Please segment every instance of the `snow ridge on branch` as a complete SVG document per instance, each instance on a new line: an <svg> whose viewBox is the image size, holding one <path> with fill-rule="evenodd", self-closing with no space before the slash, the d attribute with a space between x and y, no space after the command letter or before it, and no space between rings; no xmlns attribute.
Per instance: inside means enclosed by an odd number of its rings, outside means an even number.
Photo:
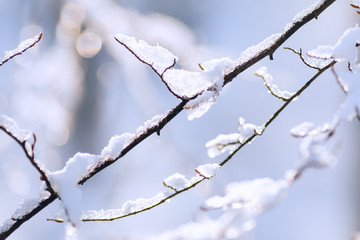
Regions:
<svg viewBox="0 0 360 240"><path fill-rule="evenodd" d="M40 41L42 37L42 33L40 33L36 36L35 36L32 38L25 40L19 44L17 48L9 51L6 51L4 56L1 62L0 61L0 66L1 66L8 61L16 56L21 54L28 50L29 49L34 46Z"/></svg>

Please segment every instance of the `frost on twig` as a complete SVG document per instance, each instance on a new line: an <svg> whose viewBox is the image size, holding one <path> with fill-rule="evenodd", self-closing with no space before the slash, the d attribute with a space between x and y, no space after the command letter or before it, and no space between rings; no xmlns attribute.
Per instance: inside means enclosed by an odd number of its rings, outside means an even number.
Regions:
<svg viewBox="0 0 360 240"><path fill-rule="evenodd" d="M32 38L25 40L19 44L17 48L9 51L6 51L4 56L0 63L0 67L1 66L8 61L14 57L23 53L30 48L34 46L40 41L42 37L42 33L40 33L36 36L35 36Z"/></svg>
<svg viewBox="0 0 360 240"><path fill-rule="evenodd" d="M281 91L278 87L273 81L273 77L272 76L268 71L266 67L262 67L256 71L255 75L262 78L264 81L265 86L266 86L271 94L276 97L284 101L287 101L295 94L286 90L285 91Z"/></svg>

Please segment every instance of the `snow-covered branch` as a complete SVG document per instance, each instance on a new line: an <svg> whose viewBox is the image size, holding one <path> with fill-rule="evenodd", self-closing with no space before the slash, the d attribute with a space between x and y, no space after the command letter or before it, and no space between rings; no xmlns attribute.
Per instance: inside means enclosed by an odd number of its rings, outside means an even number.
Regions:
<svg viewBox="0 0 360 240"><path fill-rule="evenodd" d="M42 37L42 33L40 33L36 36L35 36L32 38L22 41L18 46L18 47L12 50L8 51L6 51L4 56L0 63L0 67L1 66L8 61L18 55L19 55L23 53L29 49L34 46L40 41Z"/></svg>
<svg viewBox="0 0 360 240"><path fill-rule="evenodd" d="M42 179L46 184L48 192L55 193L53 190L47 175L46 171L35 158L34 148L36 141L36 135L27 130L21 129L18 125L13 119L9 117L4 115L0 115L0 129L3 131L16 141L22 148L26 156L39 173Z"/></svg>
<svg viewBox="0 0 360 240"><path fill-rule="evenodd" d="M177 106L170 110L166 114L157 116L147 122L133 134L114 136L100 154L96 155L80 153L69 159L64 169L50 173L50 186L54 185L56 189L48 195L39 200L38 205L32 201L31 207L24 212L18 213L19 218L15 218L0 227L0 236L5 239L23 223L35 215L58 197L64 200L64 208L68 211L72 211L69 204L73 199L67 197L72 193L76 193L78 185L84 184L89 179L118 160L145 139L154 133L160 134L160 130L184 109L188 110L189 119L199 117L205 113L216 101L223 86L232 81L237 75L267 56L272 57L277 48L295 33L301 27L317 16L336 0L324 0L316 3L296 16L292 22L285 27L283 32L271 36L259 44L249 48L241 54L239 58L234 61L227 58L212 60L201 64L201 71L191 72L180 69L170 69L175 65L177 57L163 48L149 45L144 42L140 42L122 35L117 35L116 39L135 55L139 60L148 65L155 71L174 95L182 100ZM207 175L202 171L198 169L198 178L190 184L181 177L177 177L165 180L165 185L174 192L169 195L162 195L143 209L133 208L132 204L121 207L123 216L127 216L150 209L164 202L168 199L195 186L205 179L212 177ZM335 60L321 70L295 94L287 100L283 106L264 124L265 129L294 98L298 96L321 74L330 67L334 65ZM239 141L239 146L223 161L218 165L222 166L231 159L234 154L257 136L259 132L254 128L253 135L247 134L243 141ZM41 39L41 34L30 43L25 46L19 46L18 50L7 56L2 64L11 58L22 53L37 43ZM72 221L77 215L69 212L67 217ZM181 188L177 188L177 183L182 181L185 185ZM162 58L163 54L166 56L164 62ZM70 173L71 179L66 178ZM68 187L74 191L66 190ZM85 160L79 165L80 160ZM145 56L143 51L145 48Z"/></svg>
<svg viewBox="0 0 360 240"><path fill-rule="evenodd" d="M244 119L239 119L239 132L229 143L223 142L223 147L227 147L231 146L231 148L225 148L225 150L229 150L230 154L219 164L209 164L200 166L194 169L199 174L187 180L183 175L177 173L163 180L163 184L172 191L169 190L161 192L150 198L142 198L125 202L119 209L99 210L100 211L93 210L85 211L80 219L83 221L111 221L140 213L151 209L166 202L170 199L180 194L193 188L206 179L212 178L217 170L224 165L243 147L255 139L255 137L261 135L265 130L282 111L309 86L317 78L325 71L331 67L336 62L333 62L322 69L313 77L282 105L266 123L261 127L253 125L254 124L245 123ZM211 149L214 147L218 149L220 139L219 137L207 143L207 147ZM64 216L55 216L48 219L57 222L64 222ZM220 153L214 153L214 150L208 151L210 157L212 157ZM305 167L301 167L298 171L299 176L305 169Z"/></svg>

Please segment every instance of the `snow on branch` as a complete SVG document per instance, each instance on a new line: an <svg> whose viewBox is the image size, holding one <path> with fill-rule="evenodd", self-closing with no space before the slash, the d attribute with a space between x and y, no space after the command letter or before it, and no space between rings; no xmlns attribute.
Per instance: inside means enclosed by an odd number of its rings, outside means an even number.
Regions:
<svg viewBox="0 0 360 240"><path fill-rule="evenodd" d="M266 86L271 94L276 97L284 101L287 101L290 97L294 95L295 94L286 90L282 91L278 88L278 86L273 82L273 78L272 76L268 71L266 67L262 67L256 71L255 75L262 78L264 81L265 86Z"/></svg>
<svg viewBox="0 0 360 240"><path fill-rule="evenodd" d="M319 70L327 65L333 60L330 59L328 59L312 58L305 55L305 57L302 52L302 50L300 47L300 51L298 51L289 47L284 47L284 49L289 50L298 55L303 63L307 66L314 69Z"/></svg>
<svg viewBox="0 0 360 240"><path fill-rule="evenodd" d="M338 83L346 94L346 99L340 109L339 114L340 118L351 120L356 117L360 120L360 70L360 64L358 60L358 50L360 46L360 29L357 25L353 28L350 28L345 31L334 46L329 45L321 46L314 50L308 52L308 56L315 58L336 61L337 63L332 69Z"/></svg>
<svg viewBox="0 0 360 240"><path fill-rule="evenodd" d="M42 37L42 33L40 33L36 36L35 36L32 38L25 40L19 44L17 48L9 51L6 51L4 56L1 62L0 61L0 66L1 66L8 61L14 57L23 53L30 48L34 46L40 41Z"/></svg>
<svg viewBox="0 0 360 240"><path fill-rule="evenodd" d="M150 236L143 236L142 239L164 239L168 240L183 239L191 239L195 240L210 239L237 239L241 237L245 234L253 230L256 226L256 218L265 212L279 205L288 195L291 186L305 171L314 166L308 165L305 167L302 165L297 168L286 171L285 176L279 180L275 180L270 178L259 178L251 180L238 182L232 182L227 185L224 190L224 194L221 196L216 195L206 200L201 208L205 213L209 211L220 211L220 216L212 218L204 214L200 220L188 223L166 232L156 235Z"/></svg>
<svg viewBox="0 0 360 240"><path fill-rule="evenodd" d="M220 68L223 75L223 80L218 79L219 75L214 79L217 84L222 82L223 86L230 82L239 74L262 59L267 56L271 57L278 47L294 34L301 27L314 18L316 18L328 7L336 0L324 0L318 2L297 16L292 23L287 25L282 33L271 36L258 45L250 48L241 54L235 65L231 64L232 68ZM155 123L143 131L136 134L135 138L130 141L112 161L100 161L89 170L88 174L82 177L77 184L83 184L90 178L103 169L107 167L123 156L138 144L155 132L159 134L161 129L176 116L182 111L185 106L191 99L185 98L176 106ZM5 238L15 231L18 227L51 203L58 197L54 192L49 197L39 202L37 207L23 215L22 218L6 222L6 227L0 228L0 237ZM213 92L213 94L206 94L209 96L203 96L211 101L216 100L219 90L216 84L205 90L200 94L189 94L194 98L199 97L202 93ZM317 77L334 64L334 61L323 68L304 86L294 95L298 95L308 87ZM236 149L219 165L223 165L232 158L235 153L257 136L255 133ZM273 115L265 125L265 129L271 123L290 102L289 100ZM173 65L168 65L169 68L159 67L150 63L151 67L158 71L157 73L163 76ZM206 72L219 72L219 66L210 64L210 68L204 68ZM21 54L23 50L29 49L25 47L14 53L14 55L10 55L1 64L7 61L12 57ZM176 195L193 187L199 183L198 182L191 186L175 193ZM40 39L42 35L40 34L28 48L37 43ZM220 61L221 64L226 63L226 61ZM193 105L187 106L191 110Z"/></svg>
<svg viewBox="0 0 360 240"><path fill-rule="evenodd" d="M197 174L190 179L187 179L183 174L176 173L168 177L163 180L163 184L167 189L164 191L160 192L154 196L149 198L139 198L135 200L131 200L127 201L118 209L100 210L98 211L94 210L90 210L84 211L81 217L81 221L111 221L133 215L149 210L161 204L166 202L177 195L194 187L205 179L209 179L213 177L220 166L217 164L207 164L199 166L195 169ZM47 220L58 222L63 222L65 218L61 215L52 216Z"/></svg>
<svg viewBox="0 0 360 240"><path fill-rule="evenodd" d="M262 42L245 50L236 61L236 67L224 76L224 84L231 82L235 77L248 68L260 60L269 55L271 60L275 51L290 37L299 29L304 25L313 19L318 17L326 8L337 0L322 0L315 3L295 16L293 20L285 26L283 32L275 34L262 41Z"/></svg>
<svg viewBox="0 0 360 240"><path fill-rule="evenodd" d="M218 135L215 139L208 141L205 146L208 150L208 154L210 158L216 157L222 153L228 152L232 153L238 146L247 142L250 137L257 135L261 135L264 130L264 126L257 126L251 123L246 123L244 118L240 117L238 123L239 124L238 133L227 134L227 135L222 134Z"/></svg>
<svg viewBox="0 0 360 240"><path fill-rule="evenodd" d="M160 46L152 46L143 40L137 41L134 37L130 37L122 34L117 34L114 39L121 44L133 54L137 58L142 62L148 65L161 77L167 69L173 67L178 59L178 57L174 55L168 50Z"/></svg>
<svg viewBox="0 0 360 240"><path fill-rule="evenodd" d="M161 204L183 192L184 192L194 187L201 182L206 179L212 178L217 170L231 159L237 151L238 151L244 146L252 141L256 136L260 135L264 132L266 127L270 125L273 120L280 114L293 99L297 97L319 76L326 70L332 66L334 62L330 64L323 69L322 69L301 88L276 111L275 113L263 126L259 127L252 124L246 123L244 119L240 118L239 121L239 137L238 139L240 144L232 151L228 157L219 164L208 164L197 167L195 171L199 174L189 180L184 176L178 173L175 174L163 180L163 185L174 192L165 191L159 193L153 197L146 199L142 198L124 203L122 207L118 209L103 210L97 211L93 210L85 212L81 218L82 221L110 221L122 218L149 210ZM64 218L61 216L54 216L48 220L59 222L63 222Z"/></svg>
<svg viewBox="0 0 360 240"><path fill-rule="evenodd" d="M150 66L153 70L161 79L173 95L183 100L191 100L185 107L188 112L188 119L191 120L201 116L216 102L223 85L224 85L224 75L229 69L233 68L234 62L228 58L217 59L206 62L200 65L201 70L194 72L188 71L181 69L172 69L176 63L177 59L171 52L164 48L159 46L152 46L142 40L138 41L133 37L126 36L121 34L117 34L115 39L133 54L137 58L142 62Z"/></svg>
<svg viewBox="0 0 360 240"><path fill-rule="evenodd" d="M50 183L48 179L46 170L40 164L35 158L34 148L36 141L36 135L27 130L21 129L18 125L13 119L9 117L4 115L0 115L0 129L3 131L16 141L22 148L26 156L39 173L42 179L46 184L48 192L54 193L54 192ZM32 142L28 141L32 138Z"/></svg>

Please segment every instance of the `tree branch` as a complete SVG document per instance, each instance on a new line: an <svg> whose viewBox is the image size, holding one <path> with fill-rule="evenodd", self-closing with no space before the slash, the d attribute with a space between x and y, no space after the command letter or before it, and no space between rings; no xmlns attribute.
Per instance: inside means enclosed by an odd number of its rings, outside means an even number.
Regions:
<svg viewBox="0 0 360 240"><path fill-rule="evenodd" d="M270 56L270 59L273 59L273 53L289 38L298 30L304 25L313 19L318 17L326 8L337 0L326 0L317 5L313 10L304 15L299 17L299 19L295 18L293 22L290 27L285 27L284 31L280 34L275 35L275 34L257 45L256 48L260 48L261 50L257 55L250 58L246 58L245 60L241 60L240 64L237 65L234 70L224 76L224 85L232 81L235 77L248 68L260 60L267 56ZM267 43L271 40L271 44ZM303 11L307 13L307 10Z"/></svg>
<svg viewBox="0 0 360 240"><path fill-rule="evenodd" d="M278 34L277 37L273 43L269 45L264 45L264 42L259 43L260 51L246 59L241 61L233 70L224 76L224 85L232 81L239 74L265 57L269 55L271 59L273 54L279 46L285 42L289 38L300 28L308 22L319 15L336 0L326 0L317 5L313 10L298 19L296 19L291 26L284 30L283 34ZM115 161L106 161L97 166L86 176L81 179L77 184L83 184L90 178L123 156L138 144L155 132L159 134L160 130L178 114L181 112L189 100L184 100L168 112L165 117L160 120L157 125L148 129L139 135L125 148L120 153ZM15 221L0 232L0 238L5 239L23 223L31 218L57 198L54 193L51 193L48 199L40 201L38 206L31 211L27 212L22 218L14 220ZM243 145L251 141L249 138L245 143L239 146L228 158L223 161L221 165L224 165ZM267 126L271 123L282 110L274 114L274 116L269 120ZM250 138L256 138L255 134ZM284 107L290 103L288 101ZM174 195L180 194L180 191ZM319 71L319 75L323 72ZM8 58L5 62L9 60Z"/></svg>
<svg viewBox="0 0 360 240"><path fill-rule="evenodd" d="M195 181L190 185L180 190L175 190L173 194L168 195L164 198L160 199L153 204L152 205L144 206L144 208L123 214L116 215L112 214L112 217L104 218L82 218L82 221L86 222L91 221L111 221L119 219L138 214L139 213L147 211L160 205L166 202L170 199L184 192L193 188L206 179L210 179L203 176L196 181ZM272 123L287 106L305 90L310 86L312 82L316 80L319 76L329 68L333 66L336 62L335 60L329 64L321 69L309 80L290 98L274 113L264 125L263 131ZM226 158L219 164L222 168L239 150L252 141L260 134L255 133L248 138L245 142L241 144ZM47 219L49 220L58 222L62 222L62 219ZM299 175L302 171L302 169L299 169Z"/></svg>
<svg viewBox="0 0 360 240"><path fill-rule="evenodd" d="M42 37L42 33L40 33L40 34L30 39L24 40L26 41L21 42L17 48L13 50L5 52L5 55L3 59L0 63L0 67L1 66L8 61L18 55L20 55L30 48L34 46L40 41Z"/></svg>

